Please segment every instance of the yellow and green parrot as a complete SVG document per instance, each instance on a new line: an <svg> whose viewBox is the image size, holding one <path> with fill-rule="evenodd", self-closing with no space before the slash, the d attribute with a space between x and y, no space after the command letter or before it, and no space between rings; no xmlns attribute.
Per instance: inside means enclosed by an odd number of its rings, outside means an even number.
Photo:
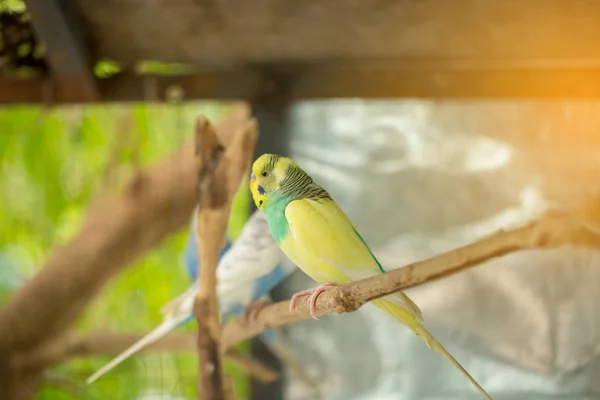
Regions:
<svg viewBox="0 0 600 400"><path fill-rule="evenodd" d="M386 272L361 236L354 225L326 191L312 180L313 179L291 159L273 154L264 154L253 163L250 184L252 195L257 207L263 211L272 235L283 252L310 277L321 285L315 289L305 290L295 294L290 304L290 312L293 312L297 296L312 293L308 301L314 319L316 297L327 288L374 276ZM465 375L478 390L491 400L490 396L460 364L426 329L422 324L422 315L417 305L404 293L398 292L371 302L377 307L406 325L431 348L443 356Z"/></svg>

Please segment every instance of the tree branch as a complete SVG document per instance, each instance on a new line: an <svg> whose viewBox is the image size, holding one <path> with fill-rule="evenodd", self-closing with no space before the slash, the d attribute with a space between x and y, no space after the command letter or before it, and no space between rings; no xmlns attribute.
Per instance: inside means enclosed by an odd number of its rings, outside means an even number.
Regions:
<svg viewBox="0 0 600 400"><path fill-rule="evenodd" d="M229 350L224 356L226 360L227 360L234 364L244 371L248 373L249 376L263 383L268 383L273 382L279 379L279 374L274 370L260 361L233 351Z"/></svg>
<svg viewBox="0 0 600 400"><path fill-rule="evenodd" d="M252 119L234 134L230 144L226 148L222 145L210 123L204 117L199 117L196 126L196 154L198 158L199 193L197 221L198 262L199 288L195 303L195 312L198 323L198 352L199 364L198 387L198 399L219 400L232 397L230 381L223 374L221 362L220 332L216 269L219 258L219 251L223 246L232 200L248 171L258 136L256 121Z"/></svg>
<svg viewBox="0 0 600 400"><path fill-rule="evenodd" d="M579 221L592 217L600 221L600 214L595 207L587 210L579 209L572 213L551 212L536 221L519 228L507 231L502 231L476 242L440 255L381 275L358 281L323 292L317 299L317 316L334 313L353 312L369 301L452 274L494 258L518 251L539 248L552 248L566 246L576 246L594 248L600 248L600 236L594 229L590 229ZM233 321L224 326L222 334L222 345L225 350L241 341L255 336L268 329L291 324L297 321L310 318L306 295L296 303L296 312L291 316L288 310L289 301L282 301L266 307L256 313L255 318L246 321L241 319Z"/></svg>
<svg viewBox="0 0 600 400"><path fill-rule="evenodd" d="M102 196L92 204L79 232L68 244L56 248L40 272L25 284L0 311L0 352L13 352L38 346L44 341L65 331L78 317L87 305L99 291L104 283L132 262L136 257L153 248L167 235L189 223L189 210L194 208L195 166L192 153L180 149L174 156L144 172L131 181L120 196L110 194ZM217 128L225 143L230 141L231 133L247 121L249 110L241 106ZM173 178L178 179L177 192L173 190Z"/></svg>
<svg viewBox="0 0 600 400"><path fill-rule="evenodd" d="M85 336L69 336L44 344L40 348L21 354L14 358L13 362L18 369L43 368L66 361L72 358L109 355L120 353L145 336L145 333L135 334L123 334L99 331ZM189 353L196 349L196 334L174 334L168 335L145 347L140 353L176 352ZM262 382L270 382L280 378L276 371L256 360L243 356L237 352L232 350L223 355L226 359L244 371L252 378Z"/></svg>
<svg viewBox="0 0 600 400"><path fill-rule="evenodd" d="M114 354L122 352L146 334L123 334L99 331L85 336L68 336L46 343L39 348L34 349L28 352L19 354L13 361L21 368L41 367L43 368L60 363L72 358ZM195 349L194 334L170 334L145 347L141 352L160 352L164 351L177 352L189 352Z"/></svg>
<svg viewBox="0 0 600 400"><path fill-rule="evenodd" d="M193 154L184 150L192 147L189 141L171 157L143 172L130 181L120 195L109 193L97 197L91 205L78 234L68 243L55 249L39 272L22 287L0 311L0 391L5 399L30 398L36 390L42 379L42 369L16 371L13 358L65 333L107 281L117 274L136 258L154 247L167 235L186 225L189 221L189 210L193 210L196 172ZM249 109L245 104L238 104L231 115L224 119L217 127L220 140L226 144L230 142L234 131L248 121Z"/></svg>

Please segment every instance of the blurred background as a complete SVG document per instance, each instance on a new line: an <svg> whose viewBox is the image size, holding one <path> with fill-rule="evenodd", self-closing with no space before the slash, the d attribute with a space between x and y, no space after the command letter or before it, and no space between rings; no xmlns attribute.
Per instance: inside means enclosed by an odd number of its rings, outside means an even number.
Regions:
<svg viewBox="0 0 600 400"><path fill-rule="evenodd" d="M261 136L255 153L273 152L290 156L330 193L351 218L387 270L398 268L533 220L549 209L574 207L599 195L600 135L600 63L598 56L600 5L585 0L492 3L481 0L439 1L342 1L335 7L329 2L221 2L106 0L0 0L0 320L15 296L49 261L53 253L74 240L95 204L108 196L128 196L131 183L169 158L176 159L166 191L170 206L146 218L173 220L149 252L131 246L131 262L98 286L89 302L61 332L79 335L108 331L115 334L146 333L163 321L158 309L190 286L183 257L193 199L188 173L194 122L200 113L216 123L229 119L239 100L244 100L259 123ZM407 291L423 312L426 326L495 399L600 399L600 316L596 307L600 294L599 252L590 249L564 248L518 252ZM276 340L299 363L307 380L280 360L256 338L239 349L279 370L282 379L270 384L259 384L230 362L225 367L234 376L237 399L449 400L482 398L462 376L407 329L367 304L357 312L304 321L274 331ZM3 344L15 327L0 325L0 399L104 399L196 399L197 364L195 352L162 350L134 356L90 386L84 380L115 354L80 355L54 363L42 371L18 371L17 381L33 390L8 393L13 372L12 357L26 350ZM298 270L270 293L273 300L289 299L295 292L315 285ZM229 229L239 231L253 208L247 195L234 206ZM177 330L178 334L197 331L193 321Z"/></svg>

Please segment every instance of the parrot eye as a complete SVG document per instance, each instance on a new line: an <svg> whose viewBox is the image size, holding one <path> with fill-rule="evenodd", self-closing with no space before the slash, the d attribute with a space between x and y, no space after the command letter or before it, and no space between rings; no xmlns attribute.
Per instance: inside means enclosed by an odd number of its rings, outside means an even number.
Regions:
<svg viewBox="0 0 600 400"><path fill-rule="evenodd" d="M268 176L268 172L264 171L260 174L264 177L267 177Z"/></svg>

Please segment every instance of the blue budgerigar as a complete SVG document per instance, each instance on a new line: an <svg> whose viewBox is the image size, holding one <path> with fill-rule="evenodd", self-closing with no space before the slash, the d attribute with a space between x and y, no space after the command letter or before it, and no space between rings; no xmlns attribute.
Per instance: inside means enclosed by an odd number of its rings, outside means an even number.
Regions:
<svg viewBox="0 0 600 400"><path fill-rule="evenodd" d="M223 249L217 269L219 305L222 318L239 315L247 311L249 307L264 296L295 269L295 265L291 263L279 248L272 237L262 211L257 211L252 214L242 230L238 239ZM86 380L91 383L129 357L167 334L171 331L193 319L193 307L197 286L197 280L188 290L164 306L160 311L164 315L162 324L116 357ZM191 276L196 277L195 273L197 258L192 256L197 250L195 237L196 214L194 211L185 256L186 264Z"/></svg>

